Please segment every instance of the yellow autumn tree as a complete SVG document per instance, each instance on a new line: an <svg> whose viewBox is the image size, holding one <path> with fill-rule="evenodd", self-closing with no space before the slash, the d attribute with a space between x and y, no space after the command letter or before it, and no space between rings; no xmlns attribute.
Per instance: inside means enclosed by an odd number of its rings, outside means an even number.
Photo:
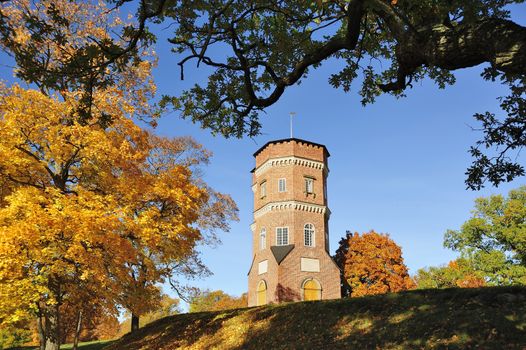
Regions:
<svg viewBox="0 0 526 350"><path fill-rule="evenodd" d="M158 137L139 127L133 120L139 118L154 120L148 101L155 91L151 76L152 62L132 56L109 65L112 57L100 57L99 43L107 41L112 26L124 26L101 2L74 2L67 0L44 2L14 0L0 5L0 14L12 31L13 36L1 38L0 45L25 63L16 73L19 78L36 86L39 90L0 85L0 323L5 325L36 317L42 349L53 350L60 347L60 317L65 304L81 313L80 303L96 303L100 311L110 314L116 312L116 306L124 306L138 315L148 312L160 299L157 283L165 280L188 258L195 255L196 244L213 238L217 229L228 229L228 221L236 218L236 207L230 197L214 191L201 181L195 170L208 161L209 153L190 138L171 139ZM86 59L86 70L77 71L75 63Z"/></svg>
<svg viewBox="0 0 526 350"><path fill-rule="evenodd" d="M76 115L80 120L91 120L95 117L92 112L97 108L96 96L99 92L112 90L126 101L126 105L134 107L133 115L155 123L151 118L153 110L149 102L156 90L150 72L156 61L148 35L142 35L140 42L134 41L133 22L124 18L116 7L97 0L74 1L66 0L43 1L21 0L0 1L0 48L14 58L16 64L13 74L22 81L34 85L43 93L50 96L54 93L63 98L73 98L77 100ZM99 115L99 122L105 124L111 122L112 114Z"/></svg>
<svg viewBox="0 0 526 350"><path fill-rule="evenodd" d="M97 123L80 124L74 114L76 100L58 101L33 90L26 90L16 86L10 89L3 87L0 105L0 176L13 184L13 190L2 200L6 203L0 210L0 318L5 324L36 315L41 317L42 331L47 350L58 347L59 308L71 294L91 291L109 304L117 302L135 309L140 314L148 311L148 306L158 293L155 284L165 278L170 263L185 259L204 236L198 225L204 214L212 216L212 221L219 220L223 229L227 220L235 218L235 206L229 197L215 193L192 175L191 167L207 159L208 155L188 139L170 140L156 137L141 129L109 102L105 107L112 110L113 122L111 127L104 129ZM188 151L193 154L187 158L182 155Z"/></svg>

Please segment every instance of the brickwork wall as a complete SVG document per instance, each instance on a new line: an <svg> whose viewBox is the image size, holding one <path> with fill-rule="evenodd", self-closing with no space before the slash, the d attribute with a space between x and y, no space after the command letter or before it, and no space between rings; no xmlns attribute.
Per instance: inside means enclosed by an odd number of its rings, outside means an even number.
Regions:
<svg viewBox="0 0 526 350"><path fill-rule="evenodd" d="M339 271L328 254L325 235L328 230L328 213L292 209L287 208L279 210L270 211L256 218L253 227L253 243L254 261L249 274L249 287L248 300L249 306L256 305L256 289L260 280L265 280L267 284L267 302L275 302L302 299L302 285L306 278L315 278L322 285L322 299L340 298ZM258 176L253 175L254 192L254 205L255 211L270 203L276 203L284 201L296 201L319 206L326 206L328 200L324 197L327 172L327 153L323 147L293 140L271 143L258 153L256 157L256 169L270 159L291 156L324 162L325 169L294 164L279 165L270 167ZM276 245L276 227L289 227L289 243L296 246L283 261L278 265L269 247ZM320 263L320 272L302 272L300 268L300 261L303 256L318 259ZM313 224L315 229L315 247L304 247L304 225L307 223ZM309 194L305 192L305 176L314 178L313 193ZM258 274L258 263L264 260L268 260L268 273ZM260 249L260 232L263 227L266 231L266 249ZM286 192L278 192L278 178L286 178ZM266 196L261 196L260 184L266 180Z"/></svg>
<svg viewBox="0 0 526 350"><path fill-rule="evenodd" d="M254 207L256 211L270 202L294 200L320 205L326 205L326 201L324 197L324 185L326 182L326 173L320 169L316 169L297 165L289 164L287 165L275 166L268 169L256 179L254 176L255 191L254 196ZM307 193L305 186L305 178L313 178L313 193ZM286 179L286 192L279 192L278 187L279 179ZM266 195L262 196L261 189L261 183L266 183Z"/></svg>
<svg viewBox="0 0 526 350"><path fill-rule="evenodd" d="M337 299L341 297L341 293L339 275L339 270L328 254L323 250L314 250L306 247L300 246L291 251L291 252L279 266L279 283L282 289L287 290L298 291L295 293L291 293L290 298L286 292L281 301L297 301L302 300L302 286L305 280L310 278L314 278L321 284L322 290L322 299ZM300 262L302 257L315 258L319 259L320 265L320 272L306 272L300 270Z"/></svg>
<svg viewBox="0 0 526 350"><path fill-rule="evenodd" d="M267 303L275 303L278 301L274 299L274 293L269 292L277 290L278 279L277 277L279 273L277 264L270 250L268 248L256 255L251 269L248 276L249 283L248 306L255 306L257 298L256 293L258 283L263 279L267 285ZM267 273L259 274L258 271L258 263L265 260L268 260L268 268Z"/></svg>

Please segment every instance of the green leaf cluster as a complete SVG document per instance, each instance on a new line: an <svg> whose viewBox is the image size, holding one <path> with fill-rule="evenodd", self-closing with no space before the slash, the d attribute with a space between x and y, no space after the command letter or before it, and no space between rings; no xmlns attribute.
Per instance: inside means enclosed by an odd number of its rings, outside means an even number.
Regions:
<svg viewBox="0 0 526 350"><path fill-rule="evenodd" d="M509 192L508 196L496 195L476 199L472 217L463 224L459 230L447 230L444 239L444 246L460 253L462 257L470 261L474 270L482 272L488 283L497 285L518 284L526 284L526 185Z"/></svg>

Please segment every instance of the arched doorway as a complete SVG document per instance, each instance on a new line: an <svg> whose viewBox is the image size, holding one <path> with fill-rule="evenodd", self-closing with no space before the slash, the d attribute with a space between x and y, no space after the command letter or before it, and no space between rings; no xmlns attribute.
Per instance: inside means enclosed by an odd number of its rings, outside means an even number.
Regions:
<svg viewBox="0 0 526 350"><path fill-rule="evenodd" d="M257 298L256 305L258 306L267 304L267 286L265 281L263 280L262 280L258 283L257 290Z"/></svg>
<svg viewBox="0 0 526 350"><path fill-rule="evenodd" d="M303 295L303 300L306 301L317 300L321 300L321 294L322 290L321 285L318 281L312 278L305 280L302 287Z"/></svg>

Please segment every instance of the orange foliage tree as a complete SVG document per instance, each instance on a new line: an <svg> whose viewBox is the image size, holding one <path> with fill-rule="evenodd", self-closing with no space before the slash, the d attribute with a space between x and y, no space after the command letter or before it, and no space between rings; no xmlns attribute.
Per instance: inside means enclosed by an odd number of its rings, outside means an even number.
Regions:
<svg viewBox="0 0 526 350"><path fill-rule="evenodd" d="M232 296L220 290L211 291L209 290L205 290L197 293L191 297L189 303L190 305L189 312L217 311L247 307L248 303L247 294L245 293L238 297Z"/></svg>
<svg viewBox="0 0 526 350"><path fill-rule="evenodd" d="M408 274L408 270L403 261L401 249L387 234L380 234L373 231L363 234L347 232L346 236L340 240L339 247L336 252L335 260L342 272L342 284L344 291L343 295L349 295L354 297L400 291L414 288L415 284Z"/></svg>

